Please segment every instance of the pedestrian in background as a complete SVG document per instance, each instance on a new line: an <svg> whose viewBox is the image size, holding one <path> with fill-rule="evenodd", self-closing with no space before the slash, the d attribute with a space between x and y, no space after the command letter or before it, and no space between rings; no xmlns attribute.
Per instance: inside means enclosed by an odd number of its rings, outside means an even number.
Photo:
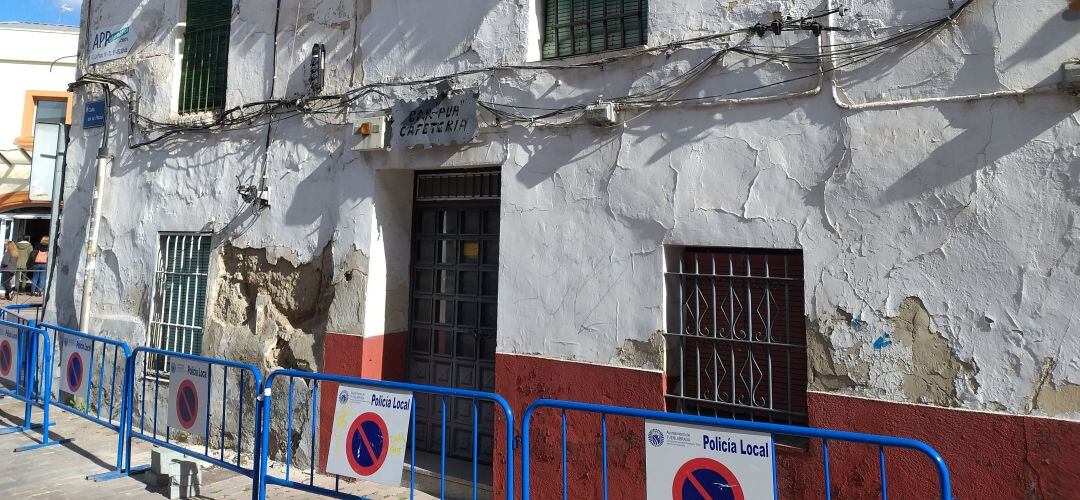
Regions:
<svg viewBox="0 0 1080 500"><path fill-rule="evenodd" d="M5 249L3 257L0 261L0 284L2 284L4 292L4 298L9 299L13 296L12 278L17 268L19 253L18 247L14 241L7 241L5 245Z"/></svg>
<svg viewBox="0 0 1080 500"><path fill-rule="evenodd" d="M39 296L43 294L45 287L45 277L48 259L48 252L49 236L42 237L38 245L30 255L29 262L31 264L33 293Z"/></svg>

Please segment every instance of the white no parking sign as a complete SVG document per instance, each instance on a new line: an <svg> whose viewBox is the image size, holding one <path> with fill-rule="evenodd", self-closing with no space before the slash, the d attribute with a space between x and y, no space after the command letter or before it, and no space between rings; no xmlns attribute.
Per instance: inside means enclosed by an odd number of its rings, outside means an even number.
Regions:
<svg viewBox="0 0 1080 500"><path fill-rule="evenodd" d="M405 391L377 390L363 387L340 385L338 391L327 468L327 472L398 487L401 483L406 445L408 440L410 412L413 404L413 393Z"/></svg>
<svg viewBox="0 0 1080 500"><path fill-rule="evenodd" d="M64 335L61 354L61 363L63 380L60 385L61 391L74 396L85 395L89 384L90 368L93 358L93 342L74 335Z"/></svg>
<svg viewBox="0 0 1080 500"><path fill-rule="evenodd" d="M19 334L16 328L4 325L0 327L0 378L11 383L17 383Z"/></svg>
<svg viewBox="0 0 1080 500"><path fill-rule="evenodd" d="M680 425L646 420L645 425L646 469L647 498L651 500L666 499L682 500L697 499L736 500L774 500L774 449L771 434L739 431L687 424Z"/></svg>
<svg viewBox="0 0 1080 500"><path fill-rule="evenodd" d="M209 394L208 379L210 367L209 363L174 357L170 359L170 386L168 424L171 429L184 431L192 435L206 437L206 423Z"/></svg>

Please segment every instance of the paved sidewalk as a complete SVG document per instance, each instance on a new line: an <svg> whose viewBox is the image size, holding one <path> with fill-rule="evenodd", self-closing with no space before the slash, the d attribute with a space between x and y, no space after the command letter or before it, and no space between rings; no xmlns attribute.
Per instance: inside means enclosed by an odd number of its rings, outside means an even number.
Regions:
<svg viewBox="0 0 1080 500"><path fill-rule="evenodd" d="M54 407L51 413L55 422L52 433L55 439L76 438L72 442L20 453L12 451L17 447L40 442L40 432L34 431L0 436L0 496L7 498L75 499L82 500L102 498L136 498L159 499L165 498L161 489L152 487L143 482L141 475L100 482L87 481L86 476L108 471L114 467L117 444L117 433ZM200 462L203 467L203 486L201 499L251 499L251 482L249 478ZM343 483L342 491L376 500L410 498L406 488L393 488L367 483ZM0 401L0 428L21 424L24 405L18 401L4 396ZM271 486L267 492L268 498L322 498L315 495L294 490ZM133 446L133 461L136 465L149 463L151 444L136 440ZM319 476L315 483L333 488L333 478ZM41 422L40 410L36 410L34 422ZM302 477L294 472L293 480L306 480L307 476ZM434 498L417 491L416 498Z"/></svg>

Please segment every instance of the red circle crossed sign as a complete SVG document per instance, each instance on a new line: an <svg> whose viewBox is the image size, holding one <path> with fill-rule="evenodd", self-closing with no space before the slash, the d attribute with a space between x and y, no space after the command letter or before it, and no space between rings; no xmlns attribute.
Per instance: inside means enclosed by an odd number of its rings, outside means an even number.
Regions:
<svg viewBox="0 0 1080 500"><path fill-rule="evenodd" d="M350 426L345 439L345 451L350 467L358 474L362 476L369 476L377 472L384 463L389 450L389 436L386 424L380 416L373 412L368 412L357 417Z"/></svg>
<svg viewBox="0 0 1080 500"><path fill-rule="evenodd" d="M14 356L10 342L7 340L3 340L0 344L0 375L8 376L13 366Z"/></svg>
<svg viewBox="0 0 1080 500"><path fill-rule="evenodd" d="M70 392L74 394L76 392L80 389L83 382L83 361L80 354L74 351L69 357L66 366L66 376L65 378Z"/></svg>
<svg viewBox="0 0 1080 500"><path fill-rule="evenodd" d="M676 500L744 500L744 495L740 484L734 474L724 465L714 460L706 458L695 458L685 463L675 475L673 483L672 498Z"/></svg>
<svg viewBox="0 0 1080 500"><path fill-rule="evenodd" d="M184 380L180 385L177 392L176 401L176 414L181 425L186 429L190 429L195 423L199 413L199 395L193 383L189 380Z"/></svg>

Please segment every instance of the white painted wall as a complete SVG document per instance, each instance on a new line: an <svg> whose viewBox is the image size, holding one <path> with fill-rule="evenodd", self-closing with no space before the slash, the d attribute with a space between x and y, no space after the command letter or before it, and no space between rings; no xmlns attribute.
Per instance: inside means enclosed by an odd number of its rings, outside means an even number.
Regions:
<svg viewBox="0 0 1080 500"><path fill-rule="evenodd" d="M0 101L0 152L15 165L0 164L0 194L27 190L30 172L29 161L19 151L15 143L16 138L22 135L22 129L26 90L67 91L67 85L75 79L76 60L73 56L53 63L57 58L76 55L79 34L75 28L58 27L46 25L30 25L19 23L0 23Z"/></svg>
<svg viewBox="0 0 1080 500"><path fill-rule="evenodd" d="M467 148L358 153L348 150L341 116L275 122L266 151L266 127L195 135L136 150L127 149L126 113L114 107L114 170L107 189L94 307L102 329L141 342L147 316L157 231L213 228L235 246L261 248L297 264L313 260L329 242L338 266L353 248L397 270L407 233L394 239L372 225L383 223L375 174L378 170L500 165L503 169L499 351L619 365L616 350L628 340L643 340L664 327L664 245L704 245L803 249L809 334L827 337L834 364L855 374L847 392L898 401L917 400L901 387L920 361L909 344L875 352L869 345L891 327L905 297L920 297L955 358L976 368L954 380L957 406L1080 418L1079 408L1049 410L1038 403L1039 393L1075 390L1080 381L1080 319L1074 306L1080 285L1080 101L1056 91L1027 97L889 106L867 111L845 110L834 100L828 77L819 93L813 77L788 84L743 94L739 98L803 92L813 95L755 104L693 105L622 113L623 127L512 125L488 120L477 143ZM311 43L329 45L328 93L370 83L407 80L536 58L534 4L512 0L309 2L282 0L275 50L270 2L235 1L228 105L301 92ZM1056 0L976 0L968 13L924 46L833 74L841 104L946 97L1057 84L1062 63L1080 54L1075 25L1063 20L1064 3ZM485 99L552 108L652 87L700 61L709 51L697 47L610 63L601 70L502 70L456 80L458 88L479 86ZM165 121L171 112L174 7L163 0L95 2L84 16L93 26L132 22L140 43L135 56L92 69L122 75L138 92L141 110ZM795 16L825 6L818 2L735 2L653 0L650 4L650 46L770 20L773 9ZM92 161L101 132L75 128L71 164L84 170L69 177L57 298L61 319L73 316L81 273L81 253L93 179ZM838 43L879 35L878 27L921 22L948 14L946 0L841 1L851 12L837 23L854 30L837 37ZM681 96L714 95L814 73L815 67L788 67L731 55ZM271 207L256 217L246 210L235 186L258 178L265 163L271 188ZM391 99L370 99L360 105L374 109L435 92L431 86L383 89ZM794 32L754 43L814 50L814 38ZM860 332L838 317L838 308L868 322ZM391 300L387 318L404 314Z"/></svg>

